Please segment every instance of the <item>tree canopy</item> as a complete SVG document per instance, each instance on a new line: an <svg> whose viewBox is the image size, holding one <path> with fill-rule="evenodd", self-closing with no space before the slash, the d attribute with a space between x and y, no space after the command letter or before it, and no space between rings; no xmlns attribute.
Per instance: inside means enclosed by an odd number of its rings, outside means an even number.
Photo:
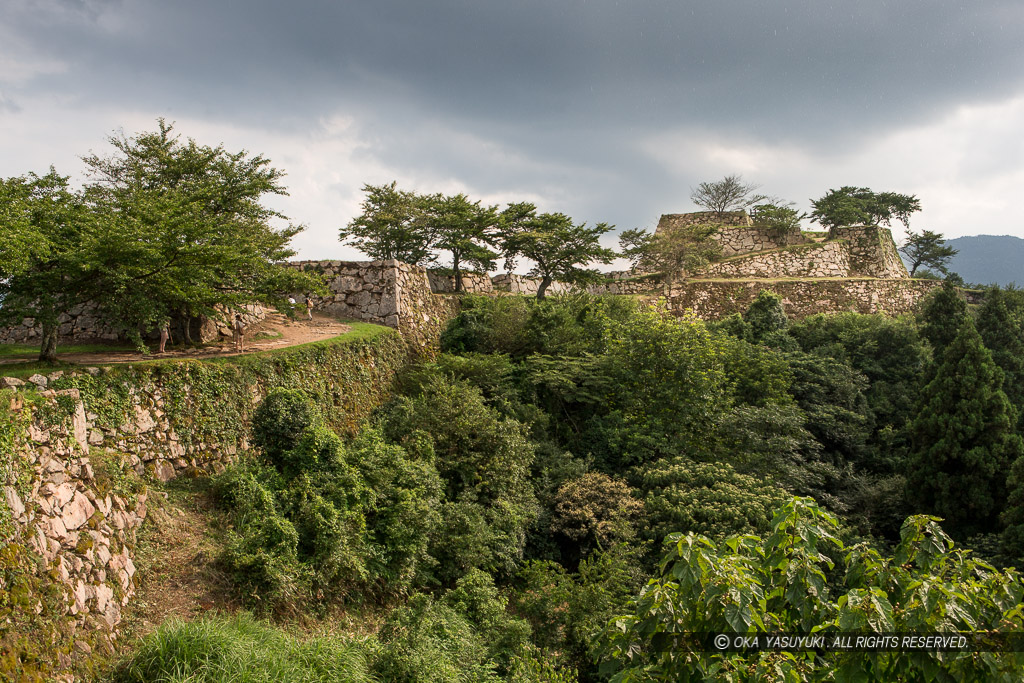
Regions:
<svg viewBox="0 0 1024 683"><path fill-rule="evenodd" d="M463 291L462 270L465 265L487 272L494 268L494 262L498 255L492 248L497 238L498 214L496 207L481 205L480 201L471 202L465 194L460 193L455 195L431 194L422 198L422 219L433 237L433 247L450 253L456 291Z"/></svg>
<svg viewBox="0 0 1024 683"><path fill-rule="evenodd" d="M692 224L676 226L668 229L651 233L641 229L626 230L621 233L619 242L623 255L632 262L634 269L644 272L661 272L667 282L671 282L682 273L702 267L721 254L721 246L713 237L719 230L719 226L711 224Z"/></svg>
<svg viewBox="0 0 1024 683"><path fill-rule="evenodd" d="M947 265L950 259L958 253L956 249L947 245L943 236L936 232L925 230L919 233L908 229L907 241L899 250L910 262L909 276L913 277L922 266L944 273L948 272Z"/></svg>
<svg viewBox="0 0 1024 683"><path fill-rule="evenodd" d="M56 358L59 316L74 307L96 299L105 293L104 272L97 268L102 250L110 247L118 238L79 193L69 189L68 178L51 169L44 177L32 174L0 181L0 197L3 214L0 225L4 238L0 253L4 257L0 266L0 321L5 324L20 322L22 318L32 318L43 328L39 360L53 362Z"/></svg>
<svg viewBox="0 0 1024 683"><path fill-rule="evenodd" d="M690 200L696 205L716 213L720 216L726 212L744 210L768 200L768 196L755 193L761 185L744 182L741 174L726 175L722 180L713 182L702 182L695 188L691 188Z"/></svg>
<svg viewBox="0 0 1024 683"><path fill-rule="evenodd" d="M397 189L394 181L387 185L374 186L367 184L363 186L365 197L361 205L362 213L340 230L340 239L350 241L352 245L375 260L385 260L394 259L412 264L425 264L433 260L431 249L432 238L428 229L420 217L421 199L416 193Z"/></svg>
<svg viewBox="0 0 1024 683"><path fill-rule="evenodd" d="M131 336L157 327L172 317L204 315L220 319L226 310L256 303L279 304L288 291L322 291L323 285L316 276L287 267L283 262L295 253L287 246L303 226L272 227L271 220L286 218L262 203L265 196L288 194L281 183L283 172L271 166L269 159L243 151L231 154L222 146L210 147L173 135L173 126L160 118L157 131L109 138L116 152L104 157L94 154L84 157L91 181L86 188L86 196L117 238L104 245L93 265L104 278L104 294L97 302L107 319L117 321Z"/></svg>
<svg viewBox="0 0 1024 683"><path fill-rule="evenodd" d="M582 267L592 262L609 264L616 256L615 252L600 245L600 237L614 228L604 222L588 228L585 223L575 224L569 216L561 213L546 213L538 215L533 210L523 214L524 205L511 205L502 215L502 245L506 269L510 271L514 268L518 257L522 256L534 262L530 275L541 277L536 298L543 299L547 289L554 280L570 283L582 283L600 278L598 271Z"/></svg>
<svg viewBox="0 0 1024 683"><path fill-rule="evenodd" d="M921 210L920 202L915 196L888 192L877 193L865 187L844 186L838 190L832 189L824 196L811 202L813 209L810 215L812 222L817 222L829 229L842 226L862 224L891 226L891 220L896 219L908 228L910 215Z"/></svg>

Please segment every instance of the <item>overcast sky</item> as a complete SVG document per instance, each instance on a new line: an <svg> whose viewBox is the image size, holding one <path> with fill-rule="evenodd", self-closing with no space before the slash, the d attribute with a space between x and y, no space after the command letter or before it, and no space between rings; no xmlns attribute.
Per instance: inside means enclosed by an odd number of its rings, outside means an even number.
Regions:
<svg viewBox="0 0 1024 683"><path fill-rule="evenodd" d="M779 0L348 0L0 0L0 176L56 169L84 181L81 154L109 152L108 135L153 130L160 116L196 142L263 154L284 171L291 195L272 204L307 229L294 243L303 258L361 258L338 241L337 230L359 212L362 185L397 181L402 188L424 192L462 192L488 203L531 200L543 211L563 211L580 221L613 223L620 229L654 226L661 214L691 211L690 187L734 172L809 211L809 200L845 184L917 194L924 208L911 224L948 235L1009 234L1024 237L1019 197L1024 195L1024 3L1019 0Z"/></svg>

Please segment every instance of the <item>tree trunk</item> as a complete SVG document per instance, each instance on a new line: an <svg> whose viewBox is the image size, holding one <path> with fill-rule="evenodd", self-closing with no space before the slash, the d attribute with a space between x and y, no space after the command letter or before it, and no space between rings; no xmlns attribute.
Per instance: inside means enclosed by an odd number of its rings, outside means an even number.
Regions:
<svg viewBox="0 0 1024 683"><path fill-rule="evenodd" d="M453 271L455 283L455 292L458 293L463 291L460 263L458 257L453 255Z"/></svg>
<svg viewBox="0 0 1024 683"><path fill-rule="evenodd" d="M548 275L543 276L537 292L537 299L541 300L545 298L547 288L549 287L552 282L552 278Z"/></svg>
<svg viewBox="0 0 1024 683"><path fill-rule="evenodd" d="M42 341L39 358L40 362L56 363L57 359L56 351L57 345L57 335L58 327L56 322L46 322L44 321L42 325Z"/></svg>

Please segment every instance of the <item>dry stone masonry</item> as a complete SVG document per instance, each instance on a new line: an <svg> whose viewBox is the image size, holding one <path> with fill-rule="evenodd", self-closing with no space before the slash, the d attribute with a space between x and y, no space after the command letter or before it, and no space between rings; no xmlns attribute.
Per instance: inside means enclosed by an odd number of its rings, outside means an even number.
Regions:
<svg viewBox="0 0 1024 683"><path fill-rule="evenodd" d="M810 279L774 280L752 279L692 280L676 282L668 289L667 302L670 310L678 314L691 309L699 318L713 320L746 310L762 290L773 292L782 297L787 316L799 318L818 313L831 313L846 312L899 314L913 312L922 299L935 288L941 286L941 281L909 279L836 278L832 279Z"/></svg>

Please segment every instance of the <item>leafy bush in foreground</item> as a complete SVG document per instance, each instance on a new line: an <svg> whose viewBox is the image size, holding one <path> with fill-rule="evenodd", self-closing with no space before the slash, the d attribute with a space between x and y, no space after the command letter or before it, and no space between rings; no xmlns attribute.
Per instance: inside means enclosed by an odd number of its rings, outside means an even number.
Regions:
<svg viewBox="0 0 1024 683"><path fill-rule="evenodd" d="M701 652L694 648L651 648L651 640L658 634L723 632L760 633L783 632L810 634L813 628L824 635L848 632L890 633L986 631L1008 633L1024 631L1024 585L1016 570L1002 572L958 549L938 525L938 518L923 516L909 517L901 530L901 541L890 559L862 543L846 549L837 537L838 521L809 498L794 498L775 513L770 536L734 536L719 543L693 534L671 538L671 548L662 561L660 578L651 582L634 601L631 614L614 619L605 633L606 668L615 683L632 681L727 680L843 681L1016 680L1024 661L1022 652L979 652ZM845 576L837 577L829 556L845 549Z"/></svg>

